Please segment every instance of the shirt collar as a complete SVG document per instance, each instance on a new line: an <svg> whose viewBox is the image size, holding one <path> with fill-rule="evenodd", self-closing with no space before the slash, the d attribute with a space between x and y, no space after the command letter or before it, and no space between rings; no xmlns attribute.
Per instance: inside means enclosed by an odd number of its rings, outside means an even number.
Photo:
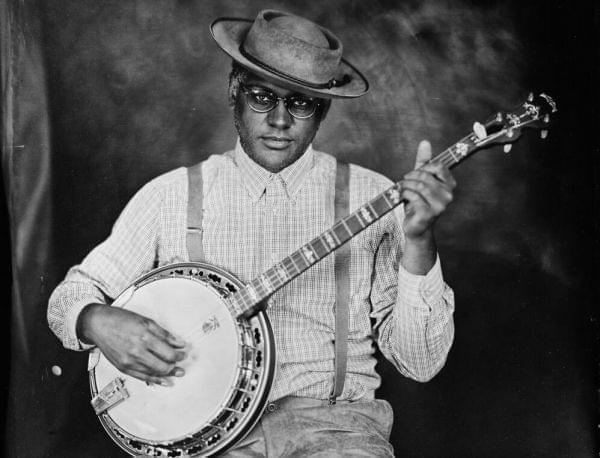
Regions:
<svg viewBox="0 0 600 458"><path fill-rule="evenodd" d="M258 201L263 194L267 185L274 176L278 175L283 181L288 197L293 198L299 190L308 174L313 167L314 155L314 150L310 144L304 154L292 164L281 171L277 174L274 174L263 168L249 157L244 150L238 137L235 148L234 155L235 161L241 175L243 183L247 189L251 197L254 202Z"/></svg>

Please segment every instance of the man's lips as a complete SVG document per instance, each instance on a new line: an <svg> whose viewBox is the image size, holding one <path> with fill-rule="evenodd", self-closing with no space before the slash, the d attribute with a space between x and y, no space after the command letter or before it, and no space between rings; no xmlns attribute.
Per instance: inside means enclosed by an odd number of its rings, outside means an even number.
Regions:
<svg viewBox="0 0 600 458"><path fill-rule="evenodd" d="M283 136L262 136L261 139L266 146L271 149L277 149L275 150L283 149L287 148L293 140L291 138Z"/></svg>

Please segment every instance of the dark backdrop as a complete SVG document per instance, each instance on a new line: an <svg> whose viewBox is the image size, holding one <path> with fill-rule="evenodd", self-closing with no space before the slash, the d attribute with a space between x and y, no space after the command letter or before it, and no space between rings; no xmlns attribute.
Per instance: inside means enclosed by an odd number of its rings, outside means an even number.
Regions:
<svg viewBox="0 0 600 458"><path fill-rule="evenodd" d="M596 448L597 324L595 310L598 299L598 141L597 134L598 6L592 2L536 1L527 2L357 1L133 1L52 0L3 2L3 170L12 238L12 312L10 317L12 350L6 443L9 456L120 456L89 408L85 355L64 350L46 327L46 299L67 270L107 235L117 215L134 192L150 178L180 165L188 165L234 146L234 131L226 98L226 77L231 63L210 39L208 25L217 16L254 17L259 9L272 7L303 14L335 31L344 43L346 57L368 75L372 92L358 100L335 102L314 146L398 180L412 165L417 142L427 137L438 152L468 132L472 124L498 109L510 109L532 90L549 92L558 102L559 112L546 142L533 134L522 138L508 156L498 148L478 154L454 172L460 184L455 202L436 228L446 277L456 292L456 339L445 369L431 382L422 385L402 378L383 360L378 366L385 380L378 394L394 404L396 420L391 438L398 456L591 456ZM62 368L61 375L53 375L53 365Z"/></svg>

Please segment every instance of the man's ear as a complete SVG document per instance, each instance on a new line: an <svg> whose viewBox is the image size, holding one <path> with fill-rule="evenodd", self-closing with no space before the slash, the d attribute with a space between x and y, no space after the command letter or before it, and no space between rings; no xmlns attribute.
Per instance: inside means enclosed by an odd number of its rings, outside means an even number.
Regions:
<svg viewBox="0 0 600 458"><path fill-rule="evenodd" d="M239 88L239 82L237 81L231 81L230 79L228 90L228 104L232 109L235 105Z"/></svg>
<svg viewBox="0 0 600 458"><path fill-rule="evenodd" d="M229 75L228 86L228 103L231 108L235 107L237 97L238 97L240 85L248 78L249 74L248 70L236 62L232 60L232 67L231 71Z"/></svg>

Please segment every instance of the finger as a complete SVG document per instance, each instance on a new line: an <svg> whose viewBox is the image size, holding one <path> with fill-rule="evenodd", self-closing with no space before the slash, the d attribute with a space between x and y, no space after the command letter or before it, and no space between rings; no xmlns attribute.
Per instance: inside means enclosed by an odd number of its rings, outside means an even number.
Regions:
<svg viewBox="0 0 600 458"><path fill-rule="evenodd" d="M166 376L175 376L180 377L186 374L185 373L184 369L172 363L167 363L158 358L148 350L135 348L130 353L122 364L115 364L122 372L129 373L129 371L145 374L146 376L163 378Z"/></svg>
<svg viewBox="0 0 600 458"><path fill-rule="evenodd" d="M456 182L453 176L447 166L440 163L428 163L419 169L419 171L427 172L433 175L437 179L442 182L446 183L452 189L456 186Z"/></svg>
<svg viewBox="0 0 600 458"><path fill-rule="evenodd" d="M431 158L432 154L431 145L429 141L423 140L418 145L415 163L415 169L418 169L425 165Z"/></svg>
<svg viewBox="0 0 600 458"><path fill-rule="evenodd" d="M420 181L428 186L433 187L437 187L441 186L451 190L450 184L441 180L433 173L423 168L421 169L412 171L408 173L403 177L403 181L405 180Z"/></svg>
<svg viewBox="0 0 600 458"><path fill-rule="evenodd" d="M145 372L158 377L171 375L175 373L177 366L173 363L168 363L159 358L149 351L147 351L139 358L139 363L143 365L145 369L144 372ZM178 368L182 371L184 369Z"/></svg>
<svg viewBox="0 0 600 458"><path fill-rule="evenodd" d="M174 349L173 347L166 342L160 339L152 334L150 334L152 337L146 340L146 345L147 349L151 352L157 357L163 361L167 363L175 363L182 360L186 357L186 353L183 351Z"/></svg>
<svg viewBox="0 0 600 458"><path fill-rule="evenodd" d="M427 207L429 206L427 202L423 196L418 192L412 189L403 186L401 193L402 198L405 202L405 213L411 213L418 207Z"/></svg>
<svg viewBox="0 0 600 458"><path fill-rule="evenodd" d="M410 189L404 189L402 193L403 198L407 203L404 209L406 217L406 223L410 218L412 226L413 224L421 225L425 228L431 226L441 214L443 210L438 210L430 205L423 197L421 194Z"/></svg>
<svg viewBox="0 0 600 458"><path fill-rule="evenodd" d="M187 343L180 338L172 334L160 326L152 320L148 320L148 329L157 337L165 341L172 346L178 348L184 348Z"/></svg>
<svg viewBox="0 0 600 458"><path fill-rule="evenodd" d="M428 172L414 171L406 175L402 182L404 183L412 189L421 193L429 198L436 199L440 199L443 201L452 200L452 188L449 183L442 182Z"/></svg>
<svg viewBox="0 0 600 458"><path fill-rule="evenodd" d="M124 371L126 374L145 382L150 385L158 385L167 387L169 386L173 386L173 381L168 378L162 377L153 376L145 373L141 371L133 370Z"/></svg>
<svg viewBox="0 0 600 458"><path fill-rule="evenodd" d="M418 196L420 200L436 214L443 212L447 205L452 201L453 197L452 193L437 182L437 184L432 186L421 180L402 180L401 184L403 192L405 190L412 192L410 195L402 195L405 197L412 203L420 203L416 200L416 196Z"/></svg>
<svg viewBox="0 0 600 458"><path fill-rule="evenodd" d="M175 364L164 361L152 353L148 348L153 346L152 340L158 339L152 334L148 333L141 336L139 345L135 345L129 350L127 359L130 360L123 365L130 369L146 373L150 375L161 376L169 375L175 368Z"/></svg>

